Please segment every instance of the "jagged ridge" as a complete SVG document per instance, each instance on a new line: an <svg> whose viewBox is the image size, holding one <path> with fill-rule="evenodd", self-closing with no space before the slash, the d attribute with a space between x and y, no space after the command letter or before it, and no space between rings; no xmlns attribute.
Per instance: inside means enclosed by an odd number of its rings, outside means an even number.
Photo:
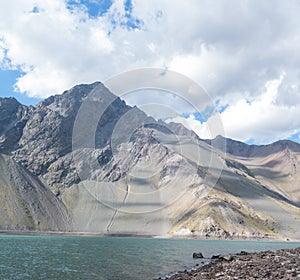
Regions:
<svg viewBox="0 0 300 280"><path fill-rule="evenodd" d="M7 154L1 156L1 199L0 224L2 228L10 230L55 230L83 232L151 234L176 234L203 235L208 237L253 236L283 236L296 238L299 230L300 213L299 172L300 145L286 140L263 146L248 145L237 141L220 137L212 141L199 139L197 135L180 124L157 122L135 107L131 107L108 91L100 82L89 85L79 85L62 94L50 97L36 105L27 107L10 98L0 99L0 154ZM91 144L74 149L73 128L83 103L87 104L90 111L97 117L97 112L104 111L97 125L94 139L86 139L85 127L75 142L88 140ZM213 166L209 166L210 155L215 155ZM216 185L211 191L208 184L215 180ZM224 152L224 139L227 143L227 156ZM11 201L11 207L4 201Z"/></svg>

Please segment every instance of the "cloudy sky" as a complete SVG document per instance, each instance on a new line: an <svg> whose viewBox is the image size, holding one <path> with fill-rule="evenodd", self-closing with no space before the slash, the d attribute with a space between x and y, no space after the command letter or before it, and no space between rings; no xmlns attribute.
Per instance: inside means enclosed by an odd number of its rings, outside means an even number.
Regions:
<svg viewBox="0 0 300 280"><path fill-rule="evenodd" d="M34 104L42 98L62 92L76 84L103 81L117 74L142 67L157 67L178 72L192 79L205 89L219 110L223 123L226 136L251 143L269 143L286 137L300 143L300 0L272 0L267 1L251 0L189 0L185 1L173 0L138 0L134 1L84 0L0 0L0 96L14 96L20 101L27 104ZM178 121L186 121L200 136L205 137L205 124L194 111L188 111L177 117Z"/></svg>

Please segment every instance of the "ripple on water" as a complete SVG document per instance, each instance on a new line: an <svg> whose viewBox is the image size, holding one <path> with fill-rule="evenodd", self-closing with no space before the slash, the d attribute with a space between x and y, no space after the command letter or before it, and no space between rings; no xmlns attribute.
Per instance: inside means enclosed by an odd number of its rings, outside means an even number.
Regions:
<svg viewBox="0 0 300 280"><path fill-rule="evenodd" d="M159 239L112 237L83 237L61 236L0 236L0 279L32 280L39 279L53 279L57 280L72 279L131 280L152 279L172 274L177 271L189 269L202 262L198 259L192 259L192 252L201 251L205 256L209 257L214 254L227 253L235 253L242 250L253 251L298 247L300 243L259 242L251 241L222 241L218 240L212 241L175 239Z"/></svg>

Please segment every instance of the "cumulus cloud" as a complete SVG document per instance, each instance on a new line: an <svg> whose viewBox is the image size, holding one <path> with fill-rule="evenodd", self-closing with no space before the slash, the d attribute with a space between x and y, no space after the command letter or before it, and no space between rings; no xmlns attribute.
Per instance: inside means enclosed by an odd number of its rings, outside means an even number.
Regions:
<svg viewBox="0 0 300 280"><path fill-rule="evenodd" d="M280 79L267 82L265 86L265 90L261 96L252 101L241 99L230 105L221 113L223 123L226 134L234 138L245 141L251 140L257 143L269 143L281 139L290 138L291 136L300 132L300 120L299 116L300 108L300 104L296 102L291 106L281 103L278 104L279 92L279 88L284 82L284 75L282 75Z"/></svg>
<svg viewBox="0 0 300 280"><path fill-rule="evenodd" d="M160 67L177 71L188 76L204 87L222 110L222 116L227 136L241 140L250 139L267 139L267 134L275 130L277 137L287 137L299 129L300 78L300 37L298 33L300 26L300 6L298 0L282 1L257 1L223 0L219 1L195 0L186 1L174 0L133 1L129 7L121 0L114 1L111 6L97 16L88 14L88 8L82 4L72 5L66 0L11 0L0 4L0 59L6 68L19 69L22 74L15 83L16 90L34 97L44 97L61 92L79 83L89 83L98 80L103 81L117 73L142 67ZM285 73L276 91L276 100L271 102L265 100L267 83L279 79ZM193 102L197 102L188 91L185 96ZM198 120L190 118L190 123Z"/></svg>
<svg viewBox="0 0 300 280"><path fill-rule="evenodd" d="M300 133L300 117L299 119L300 106L297 102L290 106L278 102L279 92L280 87L284 83L285 75L283 74L279 79L269 81L266 83L264 92L257 98L251 101L243 98L236 100L226 107L220 114L225 132L225 136L235 139L245 141L249 141L262 144L270 143L280 139L286 139L296 134ZM200 137L205 139L217 136L212 132L211 125L214 123L213 116L206 122L202 122L197 119L191 114L186 118L178 117L169 120L179 122L189 128L194 130Z"/></svg>

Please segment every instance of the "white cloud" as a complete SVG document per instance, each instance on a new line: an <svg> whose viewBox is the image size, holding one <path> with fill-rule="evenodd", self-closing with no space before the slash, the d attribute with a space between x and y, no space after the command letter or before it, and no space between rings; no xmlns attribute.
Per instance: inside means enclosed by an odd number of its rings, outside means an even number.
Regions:
<svg viewBox="0 0 300 280"><path fill-rule="evenodd" d="M222 114L228 135L243 140L256 137L267 139L268 131L272 131L281 137L286 137L293 130L299 131L300 77L300 37L298 33L300 26L300 6L297 0L284 1L276 0L272 2L255 0L251 1L232 0L228 1L193 0L187 1L173 0L133 1L132 15L128 15L123 0L116 0L105 15L90 18L84 5L73 6L73 10L67 9L66 0L12 0L0 2L0 38L3 42L0 46L0 61L10 62L10 67L21 69L25 73L17 80L16 89L31 96L43 97L61 92L76 84L93 82L97 80L103 81L118 73L140 67L161 67L177 71L193 79L205 88L214 100L218 100L220 106L228 106ZM267 82L279 78L282 73L286 73L276 93L276 102L270 101L264 89ZM189 92L185 97L193 103L197 102ZM189 119L190 124L198 120ZM276 114L283 114L281 118Z"/></svg>
<svg viewBox="0 0 300 280"><path fill-rule="evenodd" d="M3 60L5 56L4 51L5 50L1 49L1 44L0 47L0 61L4 61Z"/></svg>
<svg viewBox="0 0 300 280"><path fill-rule="evenodd" d="M268 81L265 86L265 90L259 97L252 101L242 98L229 105L220 115L223 123L225 135L227 137L242 141L253 141L262 144L270 143L278 140L288 138L300 132L300 104L295 103L292 107L284 104L278 104L279 90L285 78L285 73L279 79ZM190 129L194 130L201 138L208 139L214 138L220 130L214 129L215 116L210 117L207 122L202 122L196 119L194 114L190 114L187 118L180 117L170 118L167 122L171 121L181 123Z"/></svg>
<svg viewBox="0 0 300 280"><path fill-rule="evenodd" d="M173 122L182 124L187 128L197 133L200 138L205 139L211 139L218 135L215 135L211 132L207 123L201 123L200 121L196 120L195 116L192 114L191 114L186 118L178 116L167 120L165 121L168 123Z"/></svg>
<svg viewBox="0 0 300 280"><path fill-rule="evenodd" d="M278 90L284 79L284 74L277 80L268 81L265 86L265 90L262 95L253 101L242 99L237 100L226 108L220 115L222 120L225 132L225 136L231 138L243 141L248 141L253 140L257 143L268 143L276 141L276 140L288 138L297 133L300 133L300 104L296 104L292 106L288 106L283 104L277 104ZM207 125L209 128L209 124L200 122L193 118L192 121L186 120L201 138L204 135L202 131L203 126ZM208 123L213 123L211 118Z"/></svg>

